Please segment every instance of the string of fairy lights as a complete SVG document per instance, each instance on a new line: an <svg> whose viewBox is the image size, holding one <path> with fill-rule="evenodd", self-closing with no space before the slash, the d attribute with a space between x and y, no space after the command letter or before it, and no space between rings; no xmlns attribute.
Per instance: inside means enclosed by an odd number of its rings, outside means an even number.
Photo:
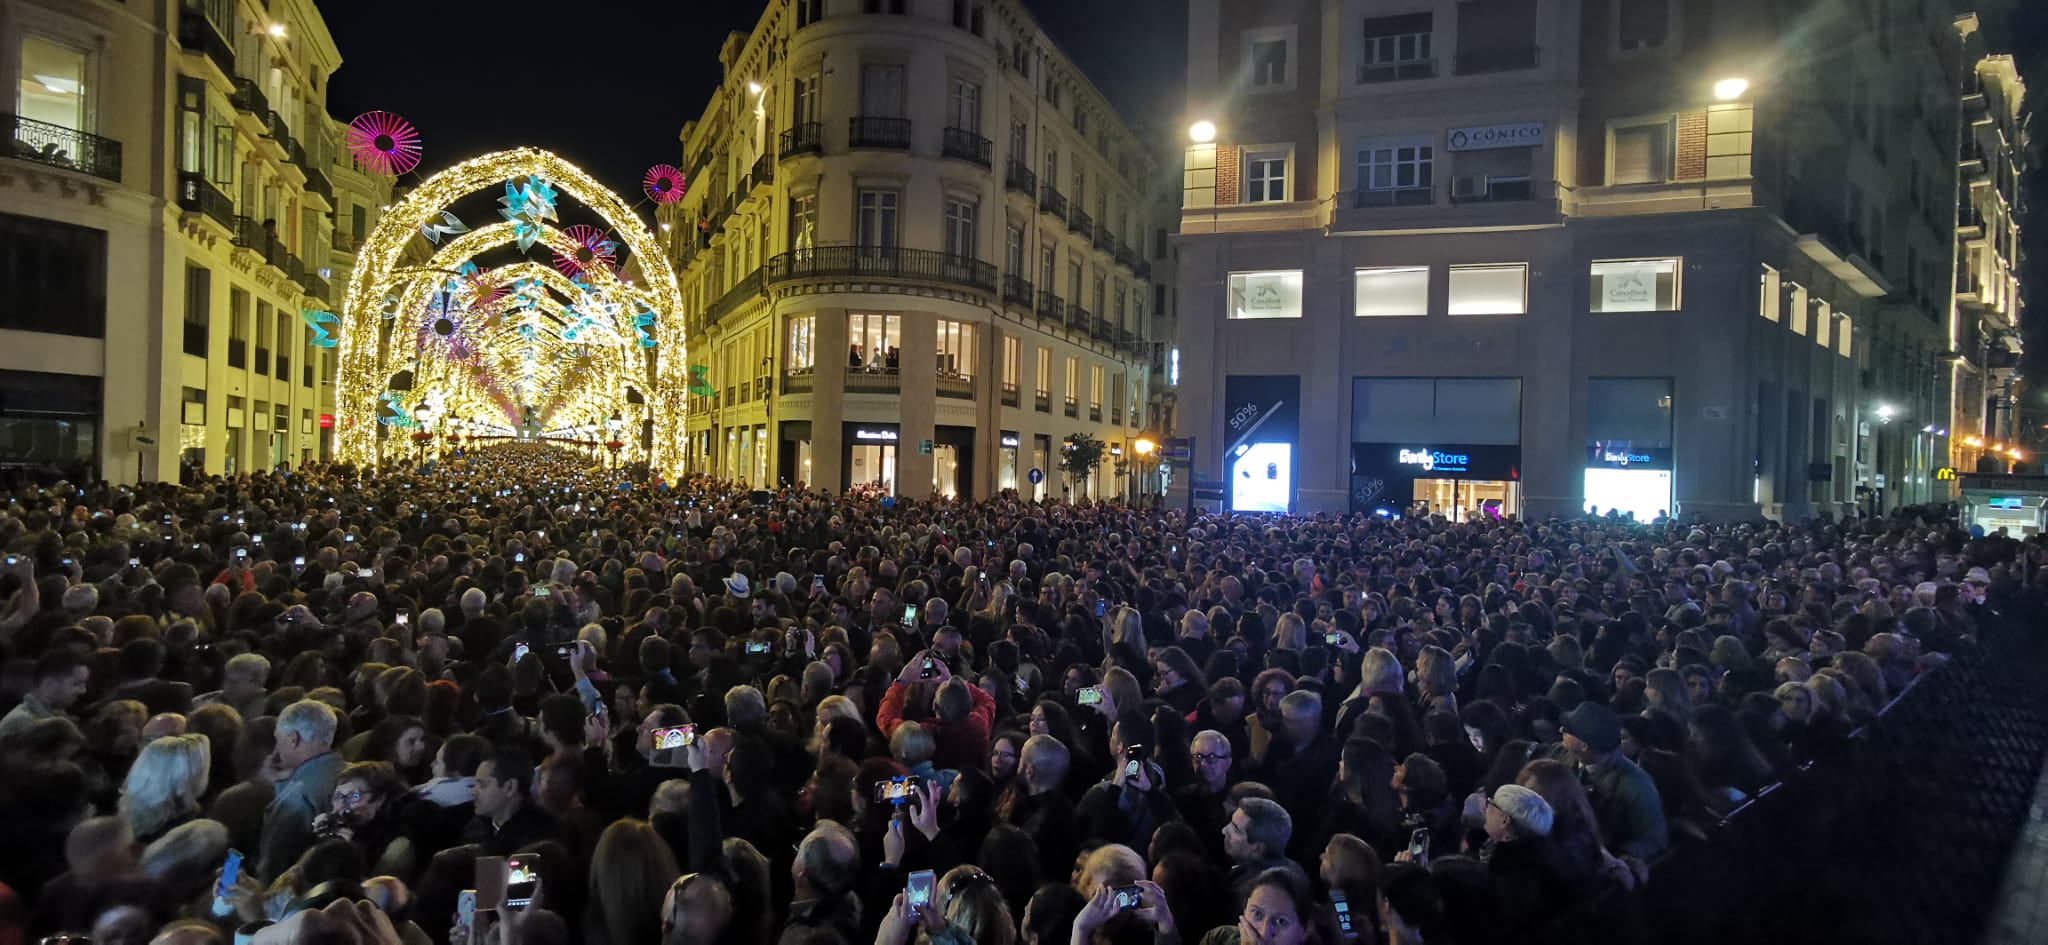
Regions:
<svg viewBox="0 0 2048 945"><path fill-rule="evenodd" d="M642 183L646 199L632 206L574 165L543 149L521 148L477 156L433 174L388 208L359 248L342 313L302 312L321 345L337 348L336 453L341 460L369 466L406 457L427 458L465 439L520 437L604 445L617 461L646 461L657 470L674 474L681 465L681 433L688 381L678 280L658 238L638 214L641 203L669 204L682 197L683 177L668 164L651 167ZM397 177L414 171L421 153L418 132L396 115L375 111L352 121L346 141L364 168ZM450 209L459 198L502 187L500 221L472 229ZM604 224L562 226L556 203L566 195ZM523 258L490 266L479 257L512 246ZM536 247L550 254L552 265L526 257Z"/></svg>

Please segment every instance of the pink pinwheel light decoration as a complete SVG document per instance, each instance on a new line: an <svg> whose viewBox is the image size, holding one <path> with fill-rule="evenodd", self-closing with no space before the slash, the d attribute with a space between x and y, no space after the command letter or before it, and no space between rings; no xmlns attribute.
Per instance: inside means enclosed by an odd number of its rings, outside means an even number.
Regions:
<svg viewBox="0 0 2048 945"><path fill-rule="evenodd" d="M643 180L643 189L652 200L661 205L672 204L684 198L687 188L687 180L676 167L665 164L659 164L650 168Z"/></svg>
<svg viewBox="0 0 2048 945"><path fill-rule="evenodd" d="M555 266L565 275L575 278L593 270L601 268L609 271L616 264L616 244L605 238L602 232L593 227L585 225L576 225L565 228L564 233L576 246L572 253L557 251L555 255Z"/></svg>
<svg viewBox="0 0 2048 945"><path fill-rule="evenodd" d="M398 115L383 111L372 111L359 116L350 122L345 137L346 146L367 171L385 176L395 176L411 171L419 162L421 154L420 135L410 123Z"/></svg>

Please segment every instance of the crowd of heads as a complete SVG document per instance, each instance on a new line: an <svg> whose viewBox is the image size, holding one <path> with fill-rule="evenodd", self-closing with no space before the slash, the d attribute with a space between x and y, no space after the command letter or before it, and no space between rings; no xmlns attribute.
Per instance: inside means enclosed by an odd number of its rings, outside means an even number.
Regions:
<svg viewBox="0 0 2048 945"><path fill-rule="evenodd" d="M14 854L0 862L0 929L123 945L331 940L469 945L947 942L1479 943L1529 941L1588 903L1625 895L1757 792L1831 753L1923 672L1972 647L1997 610L2048 606L2048 544L1970 535L1933 513L1801 524L1219 515L1142 505L835 495L605 470L568 451L518 443L451 457L427 472L322 466L163 485L19 488L1 518L0 825Z"/></svg>

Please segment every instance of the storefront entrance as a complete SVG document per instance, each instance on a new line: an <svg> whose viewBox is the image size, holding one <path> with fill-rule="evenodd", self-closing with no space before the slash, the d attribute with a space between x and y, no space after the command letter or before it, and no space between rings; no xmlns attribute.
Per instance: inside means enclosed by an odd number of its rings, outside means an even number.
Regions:
<svg viewBox="0 0 2048 945"><path fill-rule="evenodd" d="M1468 521L1513 514L1520 508L1520 483L1509 480L1417 479L1413 485L1413 500L1422 514L1439 514L1454 521Z"/></svg>
<svg viewBox="0 0 2048 945"><path fill-rule="evenodd" d="M857 444L852 447L849 477L850 487L875 487L887 494L895 494L896 462L896 445L892 443L882 444Z"/></svg>

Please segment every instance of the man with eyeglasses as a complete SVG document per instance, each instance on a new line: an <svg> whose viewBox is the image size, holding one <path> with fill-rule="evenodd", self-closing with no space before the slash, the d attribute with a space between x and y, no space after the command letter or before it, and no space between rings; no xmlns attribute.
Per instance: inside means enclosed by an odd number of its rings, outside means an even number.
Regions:
<svg viewBox="0 0 2048 945"><path fill-rule="evenodd" d="M1182 818L1201 836L1214 859L1222 859L1225 854L1221 833L1229 817L1229 788L1238 781L1233 766L1233 749L1228 738L1217 730L1204 730L1194 735L1189 744L1195 779L1174 791L1174 800Z"/></svg>

